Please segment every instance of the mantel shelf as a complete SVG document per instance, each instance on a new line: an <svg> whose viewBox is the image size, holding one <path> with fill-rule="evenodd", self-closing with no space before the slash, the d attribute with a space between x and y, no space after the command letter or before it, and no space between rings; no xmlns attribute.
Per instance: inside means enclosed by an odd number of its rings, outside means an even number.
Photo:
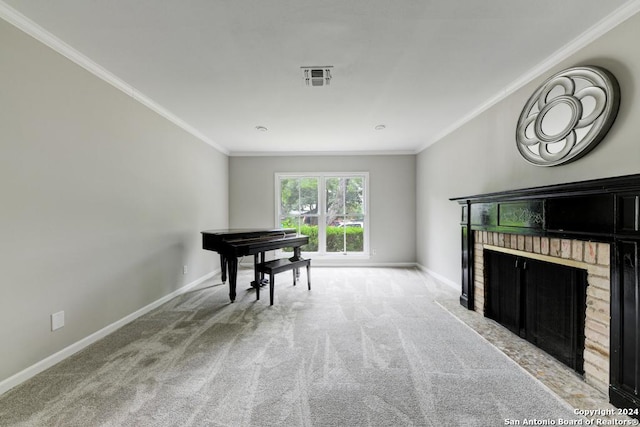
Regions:
<svg viewBox="0 0 640 427"><path fill-rule="evenodd" d="M640 219L638 201L640 194L640 174L579 182L453 198L451 200L463 205L462 222L474 230L494 231L507 233L578 238L611 242L618 236L640 235L639 225Z"/></svg>

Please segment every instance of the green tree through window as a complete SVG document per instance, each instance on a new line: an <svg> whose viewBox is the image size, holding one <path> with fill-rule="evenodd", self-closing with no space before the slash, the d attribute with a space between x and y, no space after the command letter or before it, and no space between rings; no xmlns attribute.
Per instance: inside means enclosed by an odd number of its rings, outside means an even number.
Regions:
<svg viewBox="0 0 640 427"><path fill-rule="evenodd" d="M280 179L280 226L286 228L294 228L300 233L310 237L309 244L302 248L303 251L314 252L318 252L318 178L312 177L291 177Z"/></svg>
<svg viewBox="0 0 640 427"><path fill-rule="evenodd" d="M306 252L314 252L330 254L364 254L368 251L367 240L366 188L368 175L364 174L318 174L310 175L276 174L278 206L278 222L281 227L294 228L300 233L310 237L309 244L301 249Z"/></svg>
<svg viewBox="0 0 640 427"><path fill-rule="evenodd" d="M332 177L325 180L326 198L326 219L327 223L326 232L326 252L363 252L364 204L364 179L360 177Z"/></svg>

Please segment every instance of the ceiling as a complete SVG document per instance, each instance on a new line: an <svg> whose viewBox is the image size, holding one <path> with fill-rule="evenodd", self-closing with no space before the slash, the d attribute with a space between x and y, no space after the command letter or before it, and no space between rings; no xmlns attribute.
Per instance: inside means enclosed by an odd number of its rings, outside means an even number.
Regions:
<svg viewBox="0 0 640 427"><path fill-rule="evenodd" d="M217 148L229 155L300 154L416 153L456 128L482 109L504 96L637 11L638 0L613 0L348 0L0 0L0 16L70 57ZM305 87L302 70L303 66L332 66L330 86Z"/></svg>

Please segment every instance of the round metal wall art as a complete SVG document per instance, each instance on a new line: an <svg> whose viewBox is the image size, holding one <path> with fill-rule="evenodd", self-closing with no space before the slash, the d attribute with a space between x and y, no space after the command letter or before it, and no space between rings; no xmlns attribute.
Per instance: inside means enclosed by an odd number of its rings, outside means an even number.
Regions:
<svg viewBox="0 0 640 427"><path fill-rule="evenodd" d="M518 150L525 160L537 166L555 166L575 160L585 155L599 143L607 133L615 120L620 102L620 92L618 82L612 74L603 68L593 66L571 67L548 78L532 95L525 105L519 118L516 133L516 142Z"/></svg>

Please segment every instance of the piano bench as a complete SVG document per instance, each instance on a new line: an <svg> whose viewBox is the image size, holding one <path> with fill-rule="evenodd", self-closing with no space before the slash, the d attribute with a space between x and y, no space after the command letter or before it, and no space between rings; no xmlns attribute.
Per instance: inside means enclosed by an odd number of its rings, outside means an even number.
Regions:
<svg viewBox="0 0 640 427"><path fill-rule="evenodd" d="M275 280L274 275L289 270L293 270L293 285L295 286L297 282L297 273L299 268L306 267L307 275L308 289L310 290L310 259L297 258L293 258L286 258L278 259L257 264L256 268L258 272L270 275L269 276L270 305L273 305ZM257 289L257 299L259 299L259 289Z"/></svg>

